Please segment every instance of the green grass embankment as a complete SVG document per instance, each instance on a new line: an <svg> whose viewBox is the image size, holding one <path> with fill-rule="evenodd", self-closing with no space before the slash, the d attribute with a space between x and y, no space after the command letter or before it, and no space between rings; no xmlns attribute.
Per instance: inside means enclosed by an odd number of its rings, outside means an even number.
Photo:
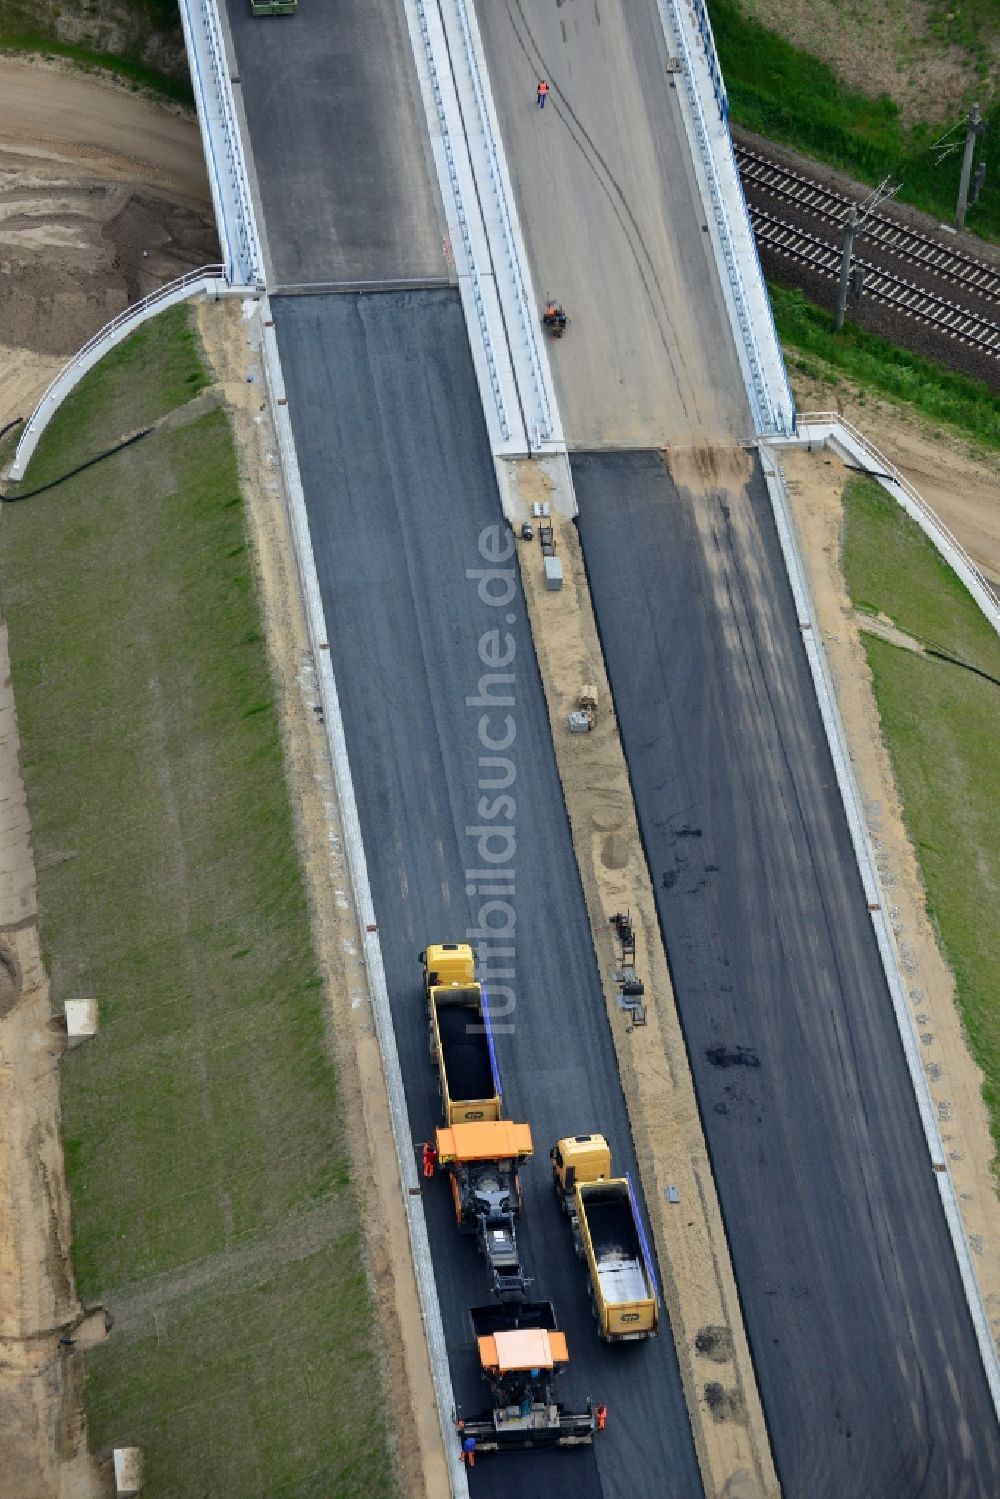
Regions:
<svg viewBox="0 0 1000 1499"><path fill-rule="evenodd" d="M849 324L838 334L834 334L830 314L805 298L801 292L769 283L768 289L778 331L791 373L799 372L811 378L834 382L843 377L876 396L905 404L933 423L944 424L968 436L981 446L993 450L1000 448L1000 394L984 384L945 368Z"/></svg>
<svg viewBox="0 0 1000 1499"><path fill-rule="evenodd" d="M109 1341L88 1355L87 1408L94 1451L133 1441L144 1449L149 1494L227 1499L380 1496L394 1492L369 1294L319 978L286 788L280 737L227 415L198 394L209 381L186 310L178 307L147 324L89 374L48 428L23 487L39 485L170 411L169 425L55 490L3 508L0 571L37 865L43 945L56 999L92 994L100 1000L100 1036L63 1060L63 1116L73 1211L74 1263L83 1299L103 1301L117 1319Z"/></svg>
<svg viewBox="0 0 1000 1499"><path fill-rule="evenodd" d="M863 635L881 720L907 822L925 882L928 908L956 978L959 1007L972 1050L985 1078L984 1089L995 1144L1000 1148L1000 999L996 979L1000 966L1000 795L1000 641L968 593L925 536L874 480L854 479L845 488L845 568L850 595L857 608L886 614L902 630L973 666L995 681L952 663L906 651L870 634Z"/></svg>
<svg viewBox="0 0 1000 1499"><path fill-rule="evenodd" d="M954 219L962 151L953 152L939 166L931 146L948 127L923 123L907 129L900 119L898 107L887 95L875 98L845 86L827 63L785 40L752 17L737 0L707 0L734 122L840 169L873 186L889 175L902 183L900 198L948 223ZM980 92L986 129L977 146L976 161L986 163L986 185L978 204L968 209L967 228L988 239L1000 239L1000 194L994 185L1000 176L1000 101ZM969 45L974 49L980 28L972 15L967 25ZM845 14L844 25L855 25L855 16Z"/></svg>

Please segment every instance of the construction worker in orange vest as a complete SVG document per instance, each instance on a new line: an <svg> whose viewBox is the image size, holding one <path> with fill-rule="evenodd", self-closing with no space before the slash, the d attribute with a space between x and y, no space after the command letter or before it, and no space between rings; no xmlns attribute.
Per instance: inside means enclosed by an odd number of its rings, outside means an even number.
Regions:
<svg viewBox="0 0 1000 1499"><path fill-rule="evenodd" d="M549 91L549 86L546 80L540 79L537 85L537 103L539 108L544 108Z"/></svg>
<svg viewBox="0 0 1000 1499"><path fill-rule="evenodd" d="M595 1407L594 1413L595 1417L597 1430L604 1430L606 1425L607 1415L607 1406L602 1404Z"/></svg>
<svg viewBox="0 0 1000 1499"><path fill-rule="evenodd" d="M435 1173L437 1154L435 1147L431 1142L424 1142L422 1151L423 1176L428 1179L433 1177Z"/></svg>

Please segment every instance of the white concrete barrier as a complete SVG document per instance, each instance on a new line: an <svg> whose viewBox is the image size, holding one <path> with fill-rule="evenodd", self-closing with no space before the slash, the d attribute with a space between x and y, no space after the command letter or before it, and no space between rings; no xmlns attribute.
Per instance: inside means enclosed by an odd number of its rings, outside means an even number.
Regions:
<svg viewBox="0 0 1000 1499"><path fill-rule="evenodd" d="M98 1031L98 1005L95 998L67 1000L64 1007L68 1050L73 1050L85 1041L94 1037Z"/></svg>
<svg viewBox="0 0 1000 1499"><path fill-rule="evenodd" d="M217 298L231 293L232 289L224 276L222 265L211 265L188 273L161 287L133 306L126 309L91 338L55 377L41 397L26 425L17 446L8 476L14 483L23 479L27 466L42 434L62 402L91 368L114 347L125 339L147 320L171 305L201 295Z"/></svg>
<svg viewBox="0 0 1000 1499"><path fill-rule="evenodd" d="M262 290L264 285L263 264L218 8L216 0L179 0L179 5L210 186L225 265L225 276L232 284Z"/></svg>
<svg viewBox="0 0 1000 1499"><path fill-rule="evenodd" d="M657 0L663 31L684 83L677 88L695 169L757 433L761 435L792 434L795 429L795 407L732 146L728 122L728 105L704 0Z"/></svg>
<svg viewBox="0 0 1000 1499"><path fill-rule="evenodd" d="M994 629L1000 634L1000 595L975 564L965 549L891 460L858 429L836 412L820 412L799 415L796 434L792 437L775 437L771 446L832 447L844 460L852 463L877 480L922 529L962 581Z"/></svg>

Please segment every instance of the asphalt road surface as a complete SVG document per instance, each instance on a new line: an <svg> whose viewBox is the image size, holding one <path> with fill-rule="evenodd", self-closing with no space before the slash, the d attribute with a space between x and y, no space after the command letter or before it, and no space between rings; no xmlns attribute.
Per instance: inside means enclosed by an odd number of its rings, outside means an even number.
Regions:
<svg viewBox="0 0 1000 1499"><path fill-rule="evenodd" d="M476 9L537 295L562 299L572 321L564 338L550 347L566 438L575 447L644 447L751 434L752 422L697 191L676 93L665 70L668 50L653 0L476 0ZM551 89L544 111L535 106L536 83L545 76Z"/></svg>
<svg viewBox="0 0 1000 1499"><path fill-rule="evenodd" d="M647 854L779 1473L786 1499L978 1499L1000 1492L1000 1436L937 1193L799 635L765 486L755 459L704 453L671 474L660 454L580 455L572 462L587 566Z"/></svg>
<svg viewBox="0 0 1000 1499"><path fill-rule="evenodd" d="M270 252L268 285L448 278L441 218L424 114L402 9L396 0L305 0L295 16L253 18L246 0L227 0L226 7L235 51Z"/></svg>
<svg viewBox="0 0 1000 1499"><path fill-rule="evenodd" d="M430 1055L417 952L430 940L465 940L485 925L505 927L516 912L513 938L473 939L480 947L513 946L514 980L488 974L509 1116L532 1126L537 1155L524 1172L525 1212L520 1238L535 1300L551 1299L569 1342L571 1365L560 1398L576 1407L590 1395L609 1406L608 1428L589 1450L482 1459L472 1476L475 1494L536 1499L541 1493L691 1499L701 1487L671 1336L609 1349L599 1342L588 1306L585 1275L551 1189L546 1152L559 1135L598 1127L610 1136L617 1165L636 1173L625 1110L514 557L490 561L508 545L458 294L449 291L274 299L273 307L377 913L414 1142L428 1139L441 1114ZM457 1399L469 1411L484 1405L467 1308L490 1301L485 1270L471 1242L456 1233L447 1184L439 1178L424 1194ZM512 871L513 895L487 908L481 869L497 870L504 893ZM477 569L503 572L496 579L476 576ZM480 683L484 674L513 680Z"/></svg>

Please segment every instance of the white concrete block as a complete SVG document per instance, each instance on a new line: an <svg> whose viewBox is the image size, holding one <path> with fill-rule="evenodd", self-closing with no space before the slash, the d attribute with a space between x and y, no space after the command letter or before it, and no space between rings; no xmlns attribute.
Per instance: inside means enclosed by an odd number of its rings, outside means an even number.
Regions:
<svg viewBox="0 0 1000 1499"><path fill-rule="evenodd" d="M98 1030L98 1004L96 999L76 999L65 1001L65 1011L68 1049L72 1049L96 1035Z"/></svg>
<svg viewBox="0 0 1000 1499"><path fill-rule="evenodd" d="M113 1453L116 1499L131 1499L141 1493L143 1480L143 1471L142 1450L137 1447L115 1448Z"/></svg>

